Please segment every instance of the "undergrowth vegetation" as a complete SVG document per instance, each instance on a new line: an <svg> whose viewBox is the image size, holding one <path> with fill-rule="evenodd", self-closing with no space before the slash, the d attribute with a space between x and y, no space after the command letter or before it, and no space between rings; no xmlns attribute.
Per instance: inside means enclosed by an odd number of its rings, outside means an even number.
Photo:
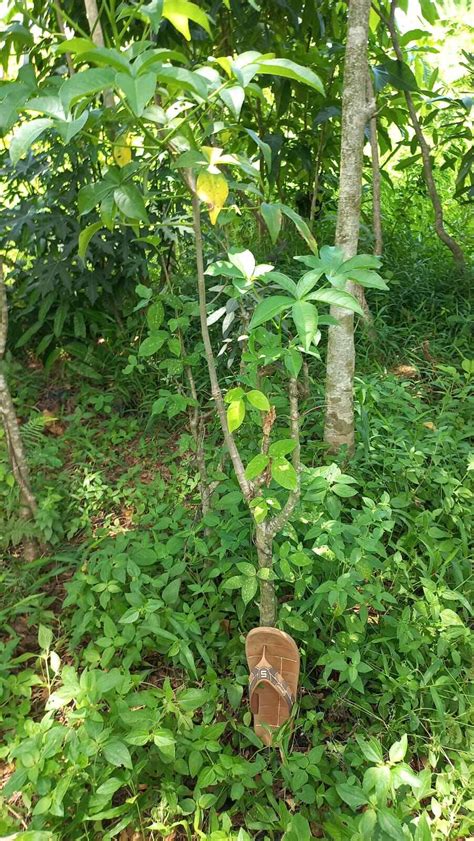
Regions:
<svg viewBox="0 0 474 841"><path fill-rule="evenodd" d="M18 829L29 814L25 839L177 837L220 839L277 838L374 838L454 839L472 835L472 757L469 750L470 605L469 512L472 507L469 404L471 374L466 313L441 266L433 279L431 268L416 267L417 294L410 295L401 280L412 264L394 266L389 330L385 308L376 318L377 342L359 334L361 366L356 383L358 443L353 461L327 459L322 446L322 364L310 365L310 393L302 398L306 458L300 510L276 545L275 569L281 601L280 625L296 638L303 658L302 687L294 728L282 732L269 752L254 734L245 700L248 675L243 656L243 637L257 620L254 598L257 582L251 527L237 487L217 462L212 434L205 449L215 485L212 510L202 519L192 440L183 409L165 401L166 410L153 417L157 372L143 371L140 390L123 373L129 353L99 346L95 363L101 383L80 384L66 363L53 379L33 366L14 369L25 440L40 500L37 526L51 550L30 565L12 555L2 574L1 716L4 739L1 755L4 778L1 826L4 836ZM18 541L11 473L2 463L3 540ZM253 430L243 425L242 444L251 453ZM284 397L273 382L272 399L284 406ZM428 291L434 289L437 313L431 314ZM173 317L165 301L165 324Z"/></svg>

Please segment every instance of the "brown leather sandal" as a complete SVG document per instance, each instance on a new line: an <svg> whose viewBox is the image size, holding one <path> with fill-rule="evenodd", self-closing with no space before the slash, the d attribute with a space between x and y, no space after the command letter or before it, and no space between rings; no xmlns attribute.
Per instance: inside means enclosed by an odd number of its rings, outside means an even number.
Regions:
<svg viewBox="0 0 474 841"><path fill-rule="evenodd" d="M246 655L250 673L249 682L250 707L254 717L254 730L266 745L272 745L272 731L281 726L290 716L292 707L296 699L300 666L300 656L295 642L288 634L273 627L258 627L249 632L246 641Z"/></svg>

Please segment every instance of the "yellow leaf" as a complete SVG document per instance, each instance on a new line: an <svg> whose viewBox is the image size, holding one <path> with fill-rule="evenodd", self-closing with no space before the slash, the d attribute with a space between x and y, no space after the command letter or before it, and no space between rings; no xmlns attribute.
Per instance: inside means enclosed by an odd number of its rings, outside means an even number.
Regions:
<svg viewBox="0 0 474 841"><path fill-rule="evenodd" d="M184 36L186 40L191 41L191 36L189 26L189 19L201 26L210 34L209 20L207 14L198 6L188 0L164 0L163 9L163 16Z"/></svg>
<svg viewBox="0 0 474 841"><path fill-rule="evenodd" d="M228 185L224 176L220 172L214 173L206 170L201 172L198 176L196 184L196 193L201 201L207 203L211 223L214 225L220 212L226 201L229 191Z"/></svg>
<svg viewBox="0 0 474 841"><path fill-rule="evenodd" d="M191 41L191 36L189 26L189 18L182 14L177 13L170 10L166 12L166 16L175 28L184 36L187 41Z"/></svg>
<svg viewBox="0 0 474 841"><path fill-rule="evenodd" d="M210 166L208 171L214 171L218 173L220 171L214 168L219 161L222 155L223 149L218 147L214 147L202 146L201 148L209 162ZM214 169L211 169L212 166Z"/></svg>
<svg viewBox="0 0 474 841"><path fill-rule="evenodd" d="M131 147L128 141L128 135L125 135L117 140L113 147L113 157L118 166L122 168L132 160L132 154Z"/></svg>

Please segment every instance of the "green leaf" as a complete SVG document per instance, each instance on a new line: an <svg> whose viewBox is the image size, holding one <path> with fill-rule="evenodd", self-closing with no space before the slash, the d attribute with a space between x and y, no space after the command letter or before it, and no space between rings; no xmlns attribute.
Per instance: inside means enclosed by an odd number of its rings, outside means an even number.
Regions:
<svg viewBox="0 0 474 841"><path fill-rule="evenodd" d="M148 307L146 315L148 327L151 333L156 332L161 327L164 317L164 309L163 305L161 301L156 301Z"/></svg>
<svg viewBox="0 0 474 841"><path fill-rule="evenodd" d="M380 808L378 811L378 823L383 832L385 833L389 839L393 839L393 841L406 841L406 836L403 830L400 820L387 808Z"/></svg>
<svg viewBox="0 0 474 841"><path fill-rule="evenodd" d="M259 410L266 412L270 411L271 407L268 399L264 393L258 390L252 390L245 394L250 404Z"/></svg>
<svg viewBox="0 0 474 841"><path fill-rule="evenodd" d="M362 839L372 839L373 831L377 822L377 814L375 810L371 808L366 809L362 815L358 826L359 834Z"/></svg>
<svg viewBox="0 0 474 841"><path fill-rule="evenodd" d="M161 756L167 761L173 761L175 758L175 745L176 743L173 735L171 731L165 729L161 729L154 732L153 737L154 743L158 749Z"/></svg>
<svg viewBox="0 0 474 841"><path fill-rule="evenodd" d="M307 296L307 300L316 300L350 310L363 316L363 312L361 307L357 300L350 294L344 291L331 288L325 288L311 293Z"/></svg>
<svg viewBox="0 0 474 841"><path fill-rule="evenodd" d="M258 500L253 500L256 504L252 506L252 513L256 523L260 523L264 521L267 515L268 511L268 506L266 501L262 497Z"/></svg>
<svg viewBox="0 0 474 841"><path fill-rule="evenodd" d="M232 684L227 687L226 691L227 697L232 708L235 710L239 707L242 699L243 693L243 687L239 684Z"/></svg>
<svg viewBox="0 0 474 841"><path fill-rule="evenodd" d="M224 589L230 589L228 590L239 589L241 586L243 581L242 576L233 576L226 581L224 581L223 585Z"/></svg>
<svg viewBox="0 0 474 841"><path fill-rule="evenodd" d="M272 478L282 487L291 491L295 491L298 486L298 479L296 471L291 463L284 457L277 457L272 459L271 470Z"/></svg>
<svg viewBox="0 0 474 841"><path fill-rule="evenodd" d="M320 252L320 259L325 272L328 274L338 274L344 262L344 252L340 246L332 246L326 245L321 247Z"/></svg>
<svg viewBox="0 0 474 841"><path fill-rule="evenodd" d="M284 364L291 376L297 378L301 369L303 361L301 353L295 348L289 348L284 355Z"/></svg>
<svg viewBox="0 0 474 841"><path fill-rule="evenodd" d="M294 281L283 273L276 271L267 272L266 279L278 285L295 298L297 297L297 287Z"/></svg>
<svg viewBox="0 0 474 841"><path fill-rule="evenodd" d="M239 572L243 575L247 577L255 577L256 573L255 565L247 562L239 562L237 565Z"/></svg>
<svg viewBox="0 0 474 841"><path fill-rule="evenodd" d="M422 782L416 773L412 770L410 766L406 764L401 764L394 767L391 773L392 779L397 787L402 784L411 786L415 790L419 788L422 784Z"/></svg>
<svg viewBox="0 0 474 841"><path fill-rule="evenodd" d="M429 822L425 811L419 817L415 832L415 836L414 841L432 841L433 836L432 835Z"/></svg>
<svg viewBox="0 0 474 841"><path fill-rule="evenodd" d="M331 487L331 491L341 498L349 498L357 494L357 491L353 488L349 486L342 483L336 483Z"/></svg>
<svg viewBox="0 0 474 841"><path fill-rule="evenodd" d="M382 261L380 257L369 254L359 254L345 261L338 267L338 271L348 274L353 269L377 269L382 265Z"/></svg>
<svg viewBox="0 0 474 841"><path fill-rule="evenodd" d="M379 765L368 769L364 776L363 787L364 785L364 790L369 790L374 787L379 804L385 801L391 782L391 775L390 768L386 765Z"/></svg>
<svg viewBox="0 0 474 841"><path fill-rule="evenodd" d="M234 401L240 400L244 398L245 394L244 390L240 387L236 387L229 390L225 396L224 400L226 403L230 403Z"/></svg>
<svg viewBox="0 0 474 841"><path fill-rule="evenodd" d="M135 115L140 117L144 112L145 108L155 92L156 84L156 75L152 73L147 73L136 78L124 73L118 73L115 79L116 85L118 85L125 95L127 102Z"/></svg>
<svg viewBox="0 0 474 841"><path fill-rule="evenodd" d="M66 144L70 142L75 135L81 130L87 121L89 115L86 109L77 119L64 121L55 121L55 127L63 140Z"/></svg>
<svg viewBox="0 0 474 841"><path fill-rule="evenodd" d="M152 0L148 4L141 6L140 12L150 21L152 30L155 34L159 31L163 10L163 0Z"/></svg>
<svg viewBox="0 0 474 841"><path fill-rule="evenodd" d="M85 256L90 241L96 232L104 227L101 221L91 224L81 231L78 242L78 254L80 258L84 261Z"/></svg>
<svg viewBox="0 0 474 841"><path fill-rule="evenodd" d="M166 605L174 605L178 600L180 587L181 583L181 579L177 578L167 584L167 585L162 591L161 595Z"/></svg>
<svg viewBox="0 0 474 841"><path fill-rule="evenodd" d="M122 185L114 190L114 201L121 212L128 218L141 221L148 222L148 218L143 197L139 190L134 184L129 183Z"/></svg>
<svg viewBox="0 0 474 841"><path fill-rule="evenodd" d="M319 269L314 269L304 274L298 282L296 289L296 298L302 299L314 288L321 277L324 273L324 267Z"/></svg>
<svg viewBox="0 0 474 841"><path fill-rule="evenodd" d="M249 325L249 329L253 329L278 315L284 310L289 308L295 300L286 296L280 296L276 295L265 299L258 304L255 310Z"/></svg>
<svg viewBox="0 0 474 841"><path fill-rule="evenodd" d="M44 114L49 117L64 120L67 118L66 117L63 106L58 96L44 96L42 97L38 97L28 100L26 107L29 110Z"/></svg>
<svg viewBox="0 0 474 841"><path fill-rule="evenodd" d="M245 100L245 89L239 85L232 85L234 86L227 87L222 90L219 95L221 99L235 117L237 119L239 118L242 107Z"/></svg>
<svg viewBox="0 0 474 841"><path fill-rule="evenodd" d="M296 441L292 439L282 439L271 444L269 448L269 455L272 457L278 457L285 456L289 454L294 450L297 445Z"/></svg>
<svg viewBox="0 0 474 841"><path fill-rule="evenodd" d="M388 290L388 286L385 280L377 273L373 271L360 269L355 269L348 272L344 271L344 275L360 285L367 288L374 288L384 290Z"/></svg>
<svg viewBox="0 0 474 841"><path fill-rule="evenodd" d="M203 707L208 702L209 698L207 690L202 688L189 688L179 693L177 700L181 708L187 712L193 712L197 709Z"/></svg>
<svg viewBox="0 0 474 841"><path fill-rule="evenodd" d="M438 19L438 12L435 3L431 0L420 0L420 4L421 10L423 16L431 25L435 25Z"/></svg>
<svg viewBox="0 0 474 841"><path fill-rule="evenodd" d="M259 73L274 75L291 79L309 86L313 88L324 95L324 88L320 78L312 70L287 59L270 58L272 59L256 59L253 63L257 65L259 69Z"/></svg>
<svg viewBox="0 0 474 841"><path fill-rule="evenodd" d="M254 479L258 476L264 471L267 466L269 462L269 456L261 453L252 458L245 471L245 478L250 481Z"/></svg>
<svg viewBox="0 0 474 841"><path fill-rule="evenodd" d="M94 95L113 86L115 77L115 71L110 67L96 68L89 69L76 73L64 82L59 91L60 98L66 111L69 111L71 105L80 99Z"/></svg>
<svg viewBox="0 0 474 841"><path fill-rule="evenodd" d="M80 58L81 62L85 62L109 68L113 68L120 72L130 72L130 62L125 55L114 48L96 47L90 40L88 49L80 50ZM66 46L71 41L66 41Z"/></svg>
<svg viewBox="0 0 474 841"><path fill-rule="evenodd" d="M123 766L129 769L133 768L130 752L124 743L119 741L114 741L107 744L103 747L103 752L106 759L109 763L115 766Z"/></svg>
<svg viewBox="0 0 474 841"><path fill-rule="evenodd" d="M245 277L249 279L253 276L255 269L256 263L253 253L248 250L246 250L239 252L228 253L229 260L234 267Z"/></svg>
<svg viewBox="0 0 474 841"><path fill-rule="evenodd" d="M403 734L400 740L396 742L390 747L389 752L389 758L392 763L400 762L404 759L408 747L408 743L407 734Z"/></svg>
<svg viewBox="0 0 474 841"><path fill-rule="evenodd" d="M83 215L89 212L93 209L107 196L111 193L112 189L111 185L103 181L94 183L88 184L81 188L78 194L78 206L79 214Z"/></svg>
<svg viewBox="0 0 474 841"><path fill-rule="evenodd" d="M337 792L341 799L354 810L357 809L368 802L363 790L358 786L342 783L335 786Z"/></svg>
<svg viewBox="0 0 474 841"><path fill-rule="evenodd" d="M154 333L145 339L140 345L138 353L140 357L146 357L151 356L159 351L169 335L164 331L157 332L159 333Z"/></svg>
<svg viewBox="0 0 474 841"><path fill-rule="evenodd" d="M229 405L227 411L227 421L229 432L233 432L241 426L245 417L245 402L240 398L239 400L233 400Z"/></svg>
<svg viewBox="0 0 474 841"><path fill-rule="evenodd" d="M34 141L47 129L53 125L53 120L46 118L39 118L22 124L15 132L10 142L9 151L11 161L15 166L22 156L27 152Z"/></svg>
<svg viewBox="0 0 474 841"><path fill-rule="evenodd" d="M294 224L298 232L303 238L314 253L317 254L317 242L306 222L302 218L302 217L291 208L278 202L278 206L282 211Z"/></svg>
<svg viewBox="0 0 474 841"><path fill-rule="evenodd" d="M263 202L260 207L260 212L269 232L271 240L275 244L278 238L281 229L282 221L282 213L281 208L276 205Z"/></svg>
<svg viewBox="0 0 474 841"><path fill-rule="evenodd" d="M375 91L378 92L386 85L390 85L398 90L407 91L414 91L418 90L418 85L415 76L407 64L396 59L390 59L386 58L382 64L374 68Z"/></svg>
<svg viewBox="0 0 474 841"><path fill-rule="evenodd" d="M207 99L208 89L205 79L195 72L179 67L160 67L154 71L158 81L162 82L169 86L182 90L188 90L196 94L203 99Z"/></svg>
<svg viewBox="0 0 474 841"><path fill-rule="evenodd" d="M258 588L258 582L256 577L246 577L243 581L241 589L241 595L243 600L246 605L252 600L256 593Z"/></svg>
<svg viewBox="0 0 474 841"><path fill-rule="evenodd" d="M355 738L365 758L370 762L375 763L379 763L383 761L383 753L381 745L379 741L373 737L369 737L367 740L357 734Z"/></svg>
<svg viewBox="0 0 474 841"><path fill-rule="evenodd" d="M189 770L191 777L195 778L198 774L203 764L203 758L201 753L195 750L192 750L189 756L188 761Z"/></svg>
<svg viewBox="0 0 474 841"><path fill-rule="evenodd" d="M301 342L305 350L309 350L311 343L317 334L318 324L318 315L316 307L312 304L306 301L296 301L292 307L292 317Z"/></svg>
<svg viewBox="0 0 474 841"><path fill-rule="evenodd" d="M38 630L38 642L39 646L42 651L49 651L53 638L53 631L40 623Z"/></svg>

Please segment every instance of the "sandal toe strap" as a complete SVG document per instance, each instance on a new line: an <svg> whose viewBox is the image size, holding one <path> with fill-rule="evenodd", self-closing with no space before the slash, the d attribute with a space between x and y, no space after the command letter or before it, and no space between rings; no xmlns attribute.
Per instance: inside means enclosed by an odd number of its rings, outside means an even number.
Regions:
<svg viewBox="0 0 474 841"><path fill-rule="evenodd" d="M255 701L258 704L255 691L259 683L263 682L272 686L287 704L290 711L296 699L288 684L277 670L272 667L266 666L256 666L251 671L249 677L249 684L250 706L253 712L259 711L254 709Z"/></svg>

